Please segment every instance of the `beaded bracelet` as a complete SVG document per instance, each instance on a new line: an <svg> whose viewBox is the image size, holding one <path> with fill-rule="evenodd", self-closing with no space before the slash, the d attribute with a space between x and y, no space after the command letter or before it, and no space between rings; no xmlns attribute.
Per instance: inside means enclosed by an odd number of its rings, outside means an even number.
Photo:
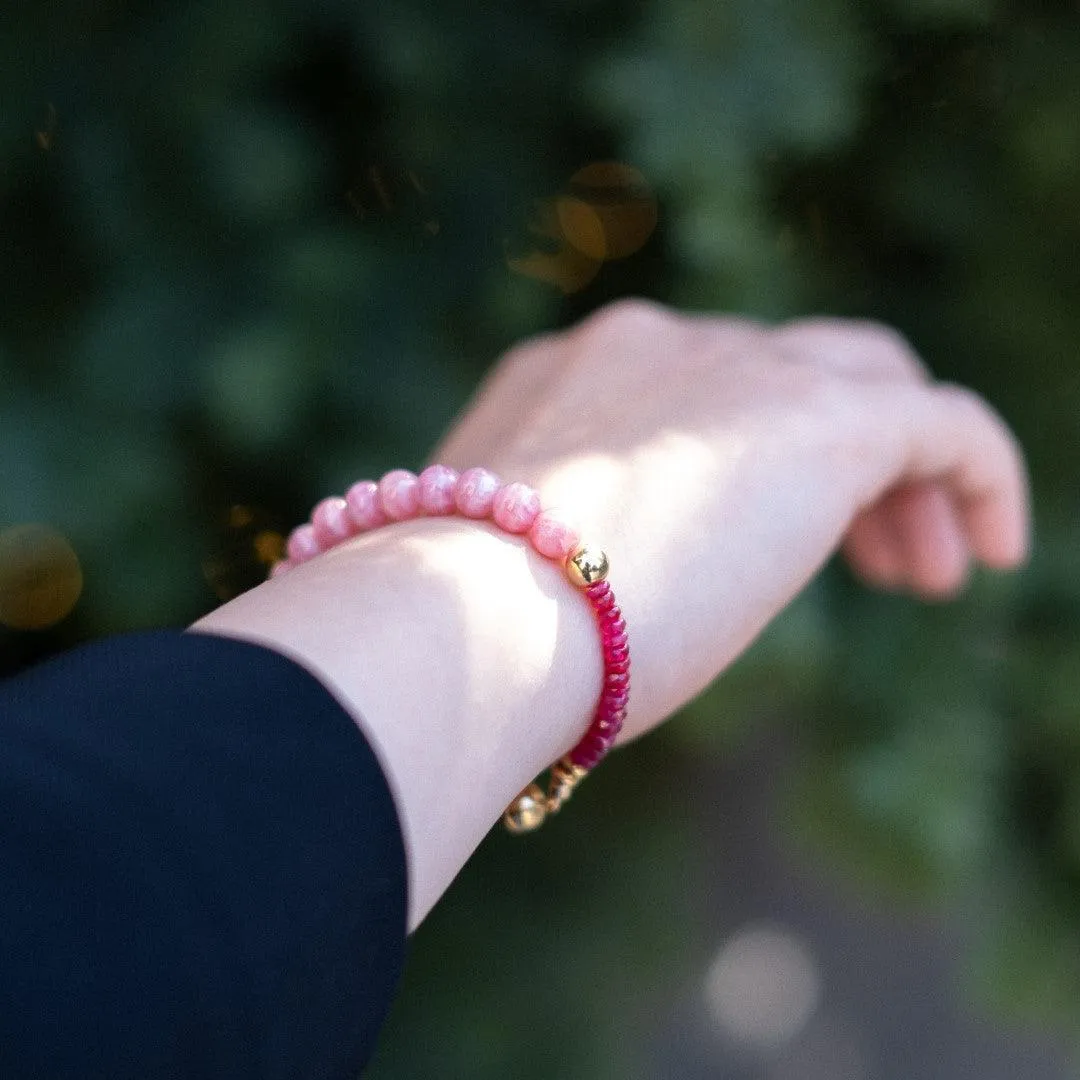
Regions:
<svg viewBox="0 0 1080 1080"><path fill-rule="evenodd" d="M343 497L331 496L314 507L309 522L292 530L287 543L287 557L273 565L271 576L279 575L353 537L391 523L423 516L448 516L456 513L473 520L489 520L509 534L525 535L538 553L563 565L570 581L583 591L594 612L601 638L604 671L602 691L585 737L549 769L548 791L532 782L508 807L502 820L509 831L516 834L537 828L548 814L556 813L581 781L609 751L622 727L629 697L630 661L626 625L607 579L608 559L603 551L583 542L572 528L542 510L538 492L520 481L504 484L486 468L469 468L460 474L446 465L434 464L417 475L407 470L393 470L376 482L365 480L354 484Z"/></svg>

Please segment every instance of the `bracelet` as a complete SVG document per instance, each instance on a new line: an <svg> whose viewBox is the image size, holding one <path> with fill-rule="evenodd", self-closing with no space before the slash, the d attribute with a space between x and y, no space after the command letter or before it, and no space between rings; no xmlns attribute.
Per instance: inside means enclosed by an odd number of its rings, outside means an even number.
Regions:
<svg viewBox="0 0 1080 1080"><path fill-rule="evenodd" d="M626 625L607 578L609 564L605 552L581 541L576 531L541 509L539 493L522 482L504 483L484 468L470 468L461 473L436 463L417 475L407 470L392 470L378 481L360 480L342 497L326 497L314 507L309 522L292 530L286 545L287 557L273 565L270 576L277 576L355 536L392 523L417 517L460 515L473 520L489 520L509 534L524 535L538 553L563 565L569 580L583 592L593 610L601 639L604 672L602 690L586 735L550 768L547 792L535 781L517 796L504 813L503 821L510 833L530 832L561 807L579 783L607 754L622 727L629 698L630 659Z"/></svg>

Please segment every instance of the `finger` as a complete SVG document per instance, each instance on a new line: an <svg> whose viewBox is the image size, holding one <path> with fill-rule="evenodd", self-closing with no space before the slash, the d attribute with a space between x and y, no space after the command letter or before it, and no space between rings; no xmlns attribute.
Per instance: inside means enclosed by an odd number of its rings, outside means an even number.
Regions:
<svg viewBox="0 0 1080 1080"><path fill-rule="evenodd" d="M949 495L939 484L924 483L908 485L891 494L879 509L887 518L904 564L906 581L916 591L929 598L942 598L954 595L965 584L969 563L968 546L957 514Z"/></svg>
<svg viewBox="0 0 1080 1080"><path fill-rule="evenodd" d="M843 553L854 573L869 585L887 589L898 589L905 581L905 565L899 542L893 530L888 514L882 512L882 507L878 505L863 512L854 520L845 537L842 546Z"/></svg>
<svg viewBox="0 0 1080 1080"><path fill-rule="evenodd" d="M918 481L938 481L951 498L971 552L986 565L1003 568L1017 565L1028 555L1030 523L1028 484L1022 453L1015 438L1000 417L975 392L946 383L925 389L890 387L879 395L875 411L880 425L894 425L901 420L898 430L903 433L900 465L890 487Z"/></svg>
<svg viewBox="0 0 1080 1080"><path fill-rule="evenodd" d="M904 337L890 327L870 321L811 318L788 323L772 330L772 341L783 353L794 360L813 363L857 379L924 383L929 377L929 371Z"/></svg>

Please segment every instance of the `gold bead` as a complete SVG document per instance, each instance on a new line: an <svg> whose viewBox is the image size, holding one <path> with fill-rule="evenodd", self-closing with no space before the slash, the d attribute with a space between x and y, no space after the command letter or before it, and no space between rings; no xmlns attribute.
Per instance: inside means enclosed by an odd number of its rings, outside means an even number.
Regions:
<svg viewBox="0 0 1080 1080"><path fill-rule="evenodd" d="M547 807L548 813L556 813L570 797L576 787L588 772L565 757L553 765L550 772L549 786L547 798Z"/></svg>
<svg viewBox="0 0 1080 1080"><path fill-rule="evenodd" d="M608 576L609 562L605 552L594 546L582 544L567 558L566 571L571 581L578 587L584 587L603 580Z"/></svg>
<svg viewBox="0 0 1080 1080"><path fill-rule="evenodd" d="M533 830L541 825L547 813L547 800L545 794L538 784L532 783L508 806L503 818L504 824L508 831L516 834Z"/></svg>

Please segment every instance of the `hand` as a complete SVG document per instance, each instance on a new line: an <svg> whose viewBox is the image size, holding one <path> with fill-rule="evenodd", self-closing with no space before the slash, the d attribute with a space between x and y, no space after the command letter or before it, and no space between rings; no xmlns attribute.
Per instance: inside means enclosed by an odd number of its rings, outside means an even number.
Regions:
<svg viewBox="0 0 1080 1080"><path fill-rule="evenodd" d="M540 488L545 506L557 509L609 552L613 581L629 624L635 660L634 692L624 733L631 737L654 726L707 685L799 591L840 545L855 572L872 585L910 588L928 598L948 597L963 585L971 558L999 569L1019 564L1028 549L1028 494L1021 452L1005 424L976 394L956 386L934 382L903 339L885 327L869 323L811 319L771 329L740 319L681 316L643 301L623 301L599 311L576 328L526 343L503 359L433 458L459 467L486 464L508 479L525 479Z"/></svg>

